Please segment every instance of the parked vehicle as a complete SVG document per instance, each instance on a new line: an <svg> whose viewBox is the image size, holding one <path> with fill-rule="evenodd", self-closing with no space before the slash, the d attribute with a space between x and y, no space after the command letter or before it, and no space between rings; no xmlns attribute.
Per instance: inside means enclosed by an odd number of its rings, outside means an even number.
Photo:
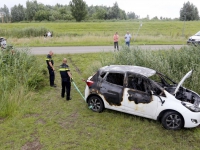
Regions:
<svg viewBox="0 0 200 150"><path fill-rule="evenodd" d="M200 31L198 32L194 35L190 37L189 38L187 42L187 44L194 44L195 46L200 45Z"/></svg>
<svg viewBox="0 0 200 150"><path fill-rule="evenodd" d="M0 37L0 45L2 49L6 49L7 44L6 43L6 39L2 37Z"/></svg>
<svg viewBox="0 0 200 150"><path fill-rule="evenodd" d="M152 69L147 68L138 66L120 65L111 65L100 68L95 75L89 77L86 82L85 94L85 98L86 102L91 109L95 112L102 112L104 108L110 109L126 113L148 118L160 121L164 128L174 130L180 129L183 127L188 128L197 127L200 123L200 96L195 92L182 86L183 82L193 73L190 70L182 79L178 84L166 76Z"/></svg>

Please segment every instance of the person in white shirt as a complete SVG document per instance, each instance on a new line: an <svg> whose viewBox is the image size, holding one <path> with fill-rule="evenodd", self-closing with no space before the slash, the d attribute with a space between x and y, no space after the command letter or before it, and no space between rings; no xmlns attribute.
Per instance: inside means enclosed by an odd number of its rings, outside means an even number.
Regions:
<svg viewBox="0 0 200 150"><path fill-rule="evenodd" d="M47 37L51 37L51 32L49 30L47 33Z"/></svg>
<svg viewBox="0 0 200 150"><path fill-rule="evenodd" d="M129 47L130 45L131 35L128 30L125 36L124 35L126 45Z"/></svg>

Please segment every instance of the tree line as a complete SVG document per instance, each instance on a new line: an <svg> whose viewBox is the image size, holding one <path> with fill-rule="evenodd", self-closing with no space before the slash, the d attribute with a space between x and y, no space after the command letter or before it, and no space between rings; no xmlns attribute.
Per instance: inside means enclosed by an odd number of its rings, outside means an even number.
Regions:
<svg viewBox="0 0 200 150"><path fill-rule="evenodd" d="M49 5L45 5L41 3L38 3L37 0L33 0L31 1L27 0L26 3L26 7L20 4L12 6L11 9L11 13L8 8L5 4L4 7L0 8L0 13L4 12L1 16L2 21L6 22L35 21L50 21L63 20L70 21L75 20L79 22L83 20L95 20L93 19L102 20L108 20L115 19L119 20L134 19L138 19L141 17L133 12L129 12L127 13L119 7L117 2L114 3L112 7L102 6L88 6L85 1L81 0L71 0L68 5L65 5L57 4L54 6ZM188 1L188 2L183 4L183 6L180 10L180 18L177 18L182 21L199 20L199 13L197 7ZM160 16L160 20L171 20L171 18L167 18L161 17ZM154 20L159 20L158 16L156 16L151 19ZM149 19L147 14L147 18L143 18L149 20Z"/></svg>

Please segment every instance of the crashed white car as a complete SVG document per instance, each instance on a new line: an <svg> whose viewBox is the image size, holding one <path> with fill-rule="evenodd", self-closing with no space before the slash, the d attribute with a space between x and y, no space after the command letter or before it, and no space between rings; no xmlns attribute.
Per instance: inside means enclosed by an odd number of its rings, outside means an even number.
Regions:
<svg viewBox="0 0 200 150"><path fill-rule="evenodd" d="M200 31L198 32L194 35L190 37L189 38L187 42L187 44L189 44L200 45Z"/></svg>
<svg viewBox="0 0 200 150"><path fill-rule="evenodd" d="M110 109L126 113L148 118L160 121L164 128L168 129L173 130L181 129L182 127L189 128L197 127L200 123L200 97L197 93L182 86L183 82L193 73L190 70L182 79L178 84L176 83L166 76L152 69L147 68L138 66L120 65L111 65L100 68L95 75L88 78L87 83L85 90L85 99L88 104L89 108L96 112L102 112L104 108Z"/></svg>

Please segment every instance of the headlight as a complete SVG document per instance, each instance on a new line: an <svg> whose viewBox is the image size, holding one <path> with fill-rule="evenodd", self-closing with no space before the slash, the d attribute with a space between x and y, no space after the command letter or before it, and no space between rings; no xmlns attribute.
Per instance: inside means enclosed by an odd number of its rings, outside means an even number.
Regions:
<svg viewBox="0 0 200 150"><path fill-rule="evenodd" d="M182 102L181 102L183 106L184 106L193 112L200 112L200 107L199 107L195 105Z"/></svg>

